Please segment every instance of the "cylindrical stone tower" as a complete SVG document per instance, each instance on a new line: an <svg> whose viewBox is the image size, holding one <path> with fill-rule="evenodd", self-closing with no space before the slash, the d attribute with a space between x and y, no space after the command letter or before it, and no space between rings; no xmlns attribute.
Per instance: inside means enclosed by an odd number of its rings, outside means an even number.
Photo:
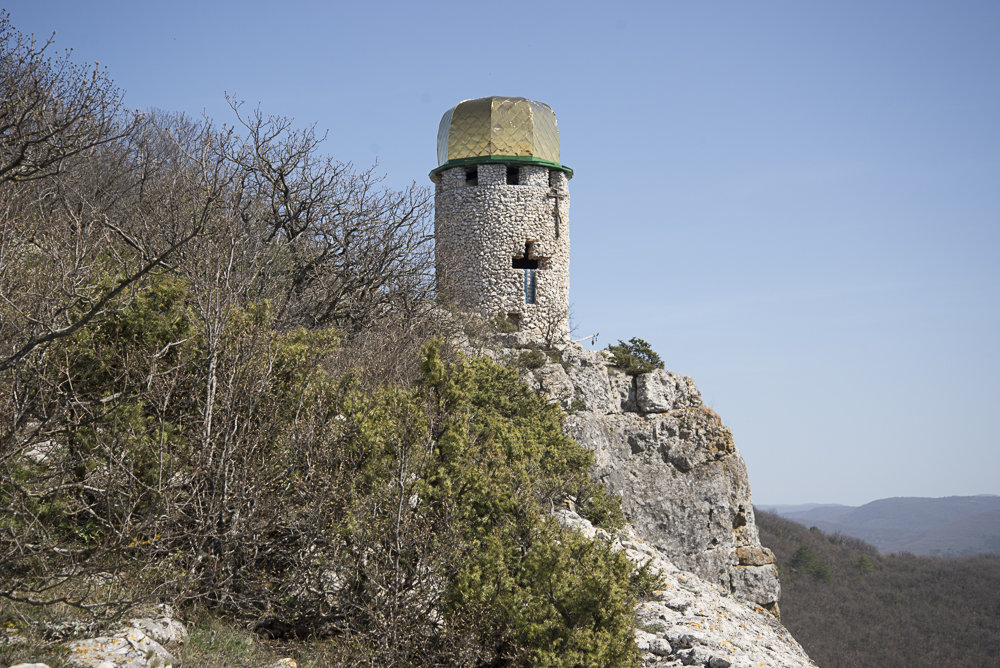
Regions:
<svg viewBox="0 0 1000 668"><path fill-rule="evenodd" d="M488 97L461 102L443 115L438 134L438 167L430 173L435 186L436 271L439 293L460 307L507 319L523 331L540 339L557 340L569 338L569 180L572 170L560 164L557 120L551 108L542 103L517 97Z"/></svg>

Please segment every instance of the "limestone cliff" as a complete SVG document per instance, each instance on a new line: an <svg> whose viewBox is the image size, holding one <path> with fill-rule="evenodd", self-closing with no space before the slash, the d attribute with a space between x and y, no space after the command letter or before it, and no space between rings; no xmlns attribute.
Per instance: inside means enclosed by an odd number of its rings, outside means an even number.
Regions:
<svg viewBox="0 0 1000 668"><path fill-rule="evenodd" d="M569 414L564 430L596 455L593 474L621 498L627 518L640 538L648 542L678 567L692 572L739 598L765 608L777 616L780 589L772 552L759 544L746 468L730 433L716 413L704 405L692 379L661 370L632 377L615 368L604 351L588 351L569 343L550 354L549 362L526 373L527 381L559 403Z"/></svg>
<svg viewBox="0 0 1000 668"><path fill-rule="evenodd" d="M636 639L644 668L664 668L678 666L698 666L710 668L748 668L752 666L764 666L788 668L816 668L814 664L787 630L773 617L727 595L725 591L689 572L679 569L661 553L637 536L631 526L613 535L598 529L570 510L557 511L557 521L594 539L610 543L613 549L623 551L629 560L660 577L659 587L637 608Z"/></svg>

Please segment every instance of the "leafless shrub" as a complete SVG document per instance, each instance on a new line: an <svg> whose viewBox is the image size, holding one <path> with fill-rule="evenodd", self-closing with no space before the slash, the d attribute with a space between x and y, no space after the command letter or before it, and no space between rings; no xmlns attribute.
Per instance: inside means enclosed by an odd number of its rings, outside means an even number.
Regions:
<svg viewBox="0 0 1000 668"><path fill-rule="evenodd" d="M0 183L15 182L47 177L60 172L67 159L93 148L116 140L128 135L136 119L121 109L121 95L98 64L90 70L73 62L69 51L52 56L52 39L41 43L18 32L11 24L9 15L5 12L0 15L0 157Z"/></svg>
<svg viewBox="0 0 1000 668"><path fill-rule="evenodd" d="M357 368L370 379L413 376L413 343L427 337L426 307L430 277L427 193L415 187L400 193L385 189L372 171L360 172L319 154L320 141L311 129L297 131L289 120L236 110L237 126L228 128L160 112L139 116L121 108L121 95L102 71L81 69L68 56L50 57L51 41L40 45L18 33L4 14L0 19L0 514L0 597L40 605L61 601L112 614L128 604L131 593L109 589L97 575L128 571L137 552L155 553L165 525L196 558L219 559L220 541L251 556L219 563L256 563L251 555L263 536L281 532L254 514L259 493L275 480L261 480L259 464L276 447L271 418L279 408L273 395L279 338L301 326L341 328L341 369ZM204 595L185 572L157 572L146 596L165 589ZM245 336L232 335L239 319L247 320Z"/></svg>
<svg viewBox="0 0 1000 668"><path fill-rule="evenodd" d="M235 168L237 181L235 213L240 223L280 249L281 255L269 268L281 291L276 293L276 318L290 326L336 326L352 334L381 320L410 316L427 306L432 279L429 219L430 201L428 190L414 185L402 192L385 189L372 169L359 172L318 152L323 138L316 135L314 128L296 129L289 118L263 115L259 109L247 112L239 102L230 101L239 123L220 135L218 150Z"/></svg>

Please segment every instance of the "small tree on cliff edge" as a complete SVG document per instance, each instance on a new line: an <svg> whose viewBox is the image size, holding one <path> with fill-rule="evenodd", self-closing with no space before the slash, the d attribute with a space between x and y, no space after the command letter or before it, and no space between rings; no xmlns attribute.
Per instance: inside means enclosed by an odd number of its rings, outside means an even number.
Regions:
<svg viewBox="0 0 1000 668"><path fill-rule="evenodd" d="M649 343L642 339L633 337L626 343L619 339L618 345L611 344L607 347L613 357L613 364L629 375L637 375L664 368L664 364L659 356L651 347Z"/></svg>

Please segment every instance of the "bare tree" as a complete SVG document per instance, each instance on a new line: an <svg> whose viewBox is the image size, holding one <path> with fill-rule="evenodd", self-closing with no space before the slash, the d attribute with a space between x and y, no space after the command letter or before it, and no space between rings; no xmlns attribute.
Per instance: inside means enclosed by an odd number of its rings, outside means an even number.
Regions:
<svg viewBox="0 0 1000 668"><path fill-rule="evenodd" d="M372 170L360 172L320 154L321 138L286 119L235 109L237 123L228 127L157 111L138 117L120 107L120 95L100 71L89 73L15 32L5 15L0 21L0 326L0 518L0 598L45 604L66 599L63 583L87 581L82 576L124 568L141 553L151 562L183 558L190 570L161 577L145 593L170 585L176 594L212 600L245 577L242 568L289 568L289 596L303 580L326 592L330 571L312 566L326 514L291 523L280 507L289 492L281 477L290 471L316 482L301 504L324 508L331 498L356 484L340 452L349 450L332 418L336 405L297 409L296 397L315 391L308 376L285 378L290 370L327 366L326 381L356 367L369 389L416 374L416 350L434 327L424 315L431 283L429 194L416 186L398 193L385 187ZM401 551L416 451L399 463L390 499L397 511L392 540ZM393 564L394 611L389 627L408 617L405 590L419 573L402 562ZM322 546L345 573L371 557L367 549L332 543ZM76 588L71 603L92 607L86 588ZM369 597L379 597L383 584L356 584ZM169 537L160 549L151 536ZM270 603L250 601L258 612ZM106 595L101 606L121 602ZM292 352L306 361L287 362Z"/></svg>
<svg viewBox="0 0 1000 668"><path fill-rule="evenodd" d="M58 57L50 56L51 39L42 45L14 30L6 14L0 17L0 302L8 307L0 327L0 372L15 367L37 349L72 334L106 312L107 307L136 287L151 272L164 268L178 249L204 230L206 219L219 197L222 161L208 151L207 141L196 155L186 155L187 168L167 173L148 152L152 125L121 107L121 94L99 68L89 72L71 61L69 51Z"/></svg>
<svg viewBox="0 0 1000 668"><path fill-rule="evenodd" d="M316 136L314 128L295 129L290 119L263 115L259 109L244 113L241 103L231 100L240 133L230 130L219 143L219 150L238 168L238 213L242 223L281 248L283 263L273 269L283 291L279 296L277 317L288 324L315 327L335 325L349 331L356 331L388 316L410 315L427 306L432 282L431 236L429 217L431 202L428 190L414 185L401 192L385 188L373 169L355 172L350 164L341 163L318 153L323 137Z"/></svg>
<svg viewBox="0 0 1000 668"><path fill-rule="evenodd" d="M31 48L4 23L6 40L0 41L6 86L21 86L0 99L4 171L0 180L0 447L0 513L16 521L0 530L0 566L4 568L0 597L43 603L65 598L53 592L63 583L95 571L114 570L124 557L124 549L150 518L139 511L156 492L141 471L164 453L125 414L140 391L153 407L167 402L177 375L171 352L178 342L164 341L159 350L144 350L143 346L99 347L86 344L100 326L112 333L154 277L174 271L180 248L207 232L227 191L227 173L203 126L139 119L116 108L117 95L103 77L81 80L67 61L46 60L43 49ZM93 526L103 540L82 545L52 530L51 509L58 507L75 526ZM29 73L18 79L11 75L17 62ZM78 591L74 600L85 606L86 591Z"/></svg>
<svg viewBox="0 0 1000 668"><path fill-rule="evenodd" d="M91 71L73 62L69 50L59 55L51 55L52 39L41 43L16 31L11 24L9 15L5 12L0 15L0 182L41 178L59 172L66 159L92 148L120 139L129 133L136 119L134 115L124 114L121 107L122 92L113 87L105 72L96 64Z"/></svg>

